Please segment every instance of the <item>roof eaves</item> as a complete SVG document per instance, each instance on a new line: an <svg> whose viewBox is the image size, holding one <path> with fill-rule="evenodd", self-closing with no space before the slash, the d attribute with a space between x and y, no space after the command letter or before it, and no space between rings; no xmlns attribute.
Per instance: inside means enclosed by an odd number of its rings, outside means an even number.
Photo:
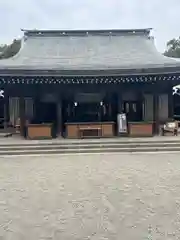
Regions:
<svg viewBox="0 0 180 240"><path fill-rule="evenodd" d="M0 76L51 76L99 76L103 75L110 76L124 76L143 75L147 75L151 74L153 75L176 74L180 74L180 66L178 67L173 67L175 68L170 67L162 68L164 67L158 68L153 68L127 69L115 69L95 70L50 70L46 69L42 70L38 69L30 69L32 70L26 69L5 69L7 70L0 69Z"/></svg>

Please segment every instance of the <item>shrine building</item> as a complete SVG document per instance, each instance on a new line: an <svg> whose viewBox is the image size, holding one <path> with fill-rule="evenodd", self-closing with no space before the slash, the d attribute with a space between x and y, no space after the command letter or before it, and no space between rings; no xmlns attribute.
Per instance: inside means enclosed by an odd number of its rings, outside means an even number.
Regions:
<svg viewBox="0 0 180 240"><path fill-rule="evenodd" d="M30 139L60 137L69 138L128 136L152 136L159 132L159 125L174 117L172 87L180 83L180 62L164 56L157 51L154 43L154 39L151 35L151 29L110 30L22 30L24 34L19 52L12 58L0 60L0 89L4 91L4 98L0 100L0 111L7 128L11 126L16 127L19 118L20 134L26 138ZM126 118L127 129L118 119L121 114L125 114Z"/></svg>

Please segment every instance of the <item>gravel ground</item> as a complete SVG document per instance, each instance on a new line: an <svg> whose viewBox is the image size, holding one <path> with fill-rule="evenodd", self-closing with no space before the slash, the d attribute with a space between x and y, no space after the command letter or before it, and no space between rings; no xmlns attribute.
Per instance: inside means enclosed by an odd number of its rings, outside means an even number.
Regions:
<svg viewBox="0 0 180 240"><path fill-rule="evenodd" d="M53 239L58 240L115 240L141 240L150 239L155 240L176 239L180 239L180 159L179 154L130 154L120 155L90 155L35 157L0 158L0 239L7 240L33 240L40 239L49 240Z"/></svg>

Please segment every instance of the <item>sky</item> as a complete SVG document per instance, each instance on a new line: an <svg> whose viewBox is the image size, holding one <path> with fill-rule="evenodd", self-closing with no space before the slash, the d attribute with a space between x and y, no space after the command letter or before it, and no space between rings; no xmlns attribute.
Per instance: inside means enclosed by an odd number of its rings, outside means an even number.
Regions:
<svg viewBox="0 0 180 240"><path fill-rule="evenodd" d="M22 36L22 33L20 29L97 29L146 28L152 27L153 29L152 35L155 37L155 41L157 48L160 52L164 51L167 41L180 35L180 0L100 0L0 0L0 43L10 43L15 38Z"/></svg>

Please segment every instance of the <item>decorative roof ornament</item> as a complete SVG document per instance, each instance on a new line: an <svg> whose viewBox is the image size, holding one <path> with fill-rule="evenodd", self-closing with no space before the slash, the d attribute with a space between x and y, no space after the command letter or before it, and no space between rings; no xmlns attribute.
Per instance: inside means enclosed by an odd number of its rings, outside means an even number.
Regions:
<svg viewBox="0 0 180 240"><path fill-rule="evenodd" d="M4 98L4 90L0 90L0 98Z"/></svg>
<svg viewBox="0 0 180 240"><path fill-rule="evenodd" d="M177 85L173 87L173 95L177 95L180 96L180 85Z"/></svg>

